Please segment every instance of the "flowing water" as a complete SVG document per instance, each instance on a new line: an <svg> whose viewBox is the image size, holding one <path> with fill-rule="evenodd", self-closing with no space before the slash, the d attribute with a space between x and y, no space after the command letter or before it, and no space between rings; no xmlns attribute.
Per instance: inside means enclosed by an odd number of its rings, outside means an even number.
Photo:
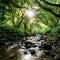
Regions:
<svg viewBox="0 0 60 60"><path fill-rule="evenodd" d="M33 55L32 56L29 50L21 49L19 49L18 52L19 52L18 55L20 55L17 60L36 60L41 56L42 52L42 49L41 51L36 47L37 48L32 48L30 49L34 49L36 53ZM27 54L24 54L24 51L27 51Z"/></svg>
<svg viewBox="0 0 60 60"><path fill-rule="evenodd" d="M43 51L41 49L40 51L38 47L42 44L40 43L44 40L40 41L37 41L37 40L36 36L35 38L31 37L30 39L32 39L27 41L29 41L36 44L38 46L36 47L32 47L28 49L24 49L26 48L22 49L21 48L17 51L19 52L18 55L19 56L17 60L38 60L43 53ZM35 54L33 55L30 54L32 53L28 50L34 50L35 52ZM25 55L24 52L27 52Z"/></svg>
<svg viewBox="0 0 60 60"><path fill-rule="evenodd" d="M40 46L42 41L43 41L45 40L39 41L36 40L40 38L39 36L34 36L36 37L28 37L28 40L26 40L33 43L38 46L34 47L32 47L28 49L27 50L25 46L24 48L24 45L19 44L21 47L14 53L17 53L17 59L14 60L38 60L41 56L43 53L43 51L41 50L39 50L39 46ZM7 49L7 53L8 52L12 50L13 51L12 49L13 49L19 45L15 43L13 45L8 47ZM32 50L36 52L33 54L30 53L32 52L28 50ZM14 59L9 59L12 60ZM13 52L11 53L13 54ZM25 52L25 53L24 54L24 52Z"/></svg>

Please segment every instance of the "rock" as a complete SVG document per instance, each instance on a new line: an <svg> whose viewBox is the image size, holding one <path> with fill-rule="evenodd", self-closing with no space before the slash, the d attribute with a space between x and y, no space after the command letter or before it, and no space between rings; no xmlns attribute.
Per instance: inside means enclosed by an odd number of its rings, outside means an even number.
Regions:
<svg viewBox="0 0 60 60"><path fill-rule="evenodd" d="M30 48L32 45L32 43L27 41L24 42L25 44L26 49Z"/></svg>
<svg viewBox="0 0 60 60"><path fill-rule="evenodd" d="M48 50L52 50L52 46L48 44L43 44L43 49Z"/></svg>
<svg viewBox="0 0 60 60"><path fill-rule="evenodd" d="M39 46L39 50L42 50L42 46Z"/></svg>
<svg viewBox="0 0 60 60"><path fill-rule="evenodd" d="M42 41L40 39L36 41Z"/></svg>
<svg viewBox="0 0 60 60"><path fill-rule="evenodd" d="M53 57L56 55L54 53L50 53L50 56Z"/></svg>
<svg viewBox="0 0 60 60"><path fill-rule="evenodd" d="M11 58L15 56L15 53L12 53L8 56Z"/></svg>
<svg viewBox="0 0 60 60"><path fill-rule="evenodd" d="M58 55L55 55L54 60L60 60L60 54L56 54Z"/></svg>
<svg viewBox="0 0 60 60"><path fill-rule="evenodd" d="M24 51L24 54L27 54L27 51Z"/></svg>
<svg viewBox="0 0 60 60"><path fill-rule="evenodd" d="M2 40L0 43L0 46L5 45L5 44Z"/></svg>
<svg viewBox="0 0 60 60"><path fill-rule="evenodd" d="M42 48L42 46L39 46L39 48Z"/></svg>
<svg viewBox="0 0 60 60"><path fill-rule="evenodd" d="M32 45L32 47L37 47L37 45Z"/></svg>
<svg viewBox="0 0 60 60"><path fill-rule="evenodd" d="M50 51L46 51L48 50L44 51L45 55L49 56L50 55Z"/></svg>
<svg viewBox="0 0 60 60"><path fill-rule="evenodd" d="M29 45L25 45L26 49L28 49L32 47Z"/></svg>
<svg viewBox="0 0 60 60"><path fill-rule="evenodd" d="M47 58L42 59L45 60L47 60Z"/></svg>
<svg viewBox="0 0 60 60"><path fill-rule="evenodd" d="M42 48L39 48L39 50L42 50Z"/></svg>
<svg viewBox="0 0 60 60"><path fill-rule="evenodd" d="M23 46L21 46L21 49L25 49L25 47Z"/></svg>
<svg viewBox="0 0 60 60"><path fill-rule="evenodd" d="M19 44L19 41L17 39L16 43Z"/></svg>
<svg viewBox="0 0 60 60"><path fill-rule="evenodd" d="M55 41L54 44L57 44L57 41Z"/></svg>
<svg viewBox="0 0 60 60"><path fill-rule="evenodd" d="M35 50L29 50L31 53L31 55L34 55L36 53Z"/></svg>
<svg viewBox="0 0 60 60"><path fill-rule="evenodd" d="M50 43L51 47L53 44L51 41Z"/></svg>

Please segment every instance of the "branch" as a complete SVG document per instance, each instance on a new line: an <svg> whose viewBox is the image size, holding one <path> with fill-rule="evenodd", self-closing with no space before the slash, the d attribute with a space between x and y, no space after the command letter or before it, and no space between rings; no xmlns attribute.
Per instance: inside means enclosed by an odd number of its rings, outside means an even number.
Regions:
<svg viewBox="0 0 60 60"><path fill-rule="evenodd" d="M18 28L21 24L23 20L25 17L22 16L20 21L17 27Z"/></svg>
<svg viewBox="0 0 60 60"><path fill-rule="evenodd" d="M10 0L2 0L3 4L5 4L9 6L11 5L17 8L28 8L23 6L18 5L17 1L16 4L14 1Z"/></svg>
<svg viewBox="0 0 60 60"><path fill-rule="evenodd" d="M11 2L12 5L17 8L28 8L26 7L20 6L16 4L13 2Z"/></svg>
<svg viewBox="0 0 60 60"><path fill-rule="evenodd" d="M14 21L15 13L15 11L12 18L12 22L14 26Z"/></svg>
<svg viewBox="0 0 60 60"><path fill-rule="evenodd" d="M60 9L60 4L53 4L47 1L43 0L40 1L42 1L49 5L59 7Z"/></svg>
<svg viewBox="0 0 60 60"><path fill-rule="evenodd" d="M51 13L55 16L59 18L60 18L60 14L57 14L50 9L43 6L36 0L35 0L41 8Z"/></svg>
<svg viewBox="0 0 60 60"><path fill-rule="evenodd" d="M22 22L25 17L23 11L21 9L22 16L20 17L21 19L19 23L18 24L17 29L21 24Z"/></svg>

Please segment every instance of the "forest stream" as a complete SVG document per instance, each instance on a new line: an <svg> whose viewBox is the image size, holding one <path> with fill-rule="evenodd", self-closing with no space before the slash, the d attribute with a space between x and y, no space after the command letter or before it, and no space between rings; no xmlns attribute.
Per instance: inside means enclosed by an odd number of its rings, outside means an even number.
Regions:
<svg viewBox="0 0 60 60"><path fill-rule="evenodd" d="M5 51L1 53L3 53L7 54L8 57L5 56L5 55L3 56L3 57L0 56L0 58L1 60L43 60L46 59L46 60L49 59L49 60L53 60L53 58L51 58L55 56L56 52L53 52L54 50L57 50L54 48L54 45L52 47L49 47L48 46L44 48L42 47L42 44L43 42L45 43L48 42L49 43L49 41L47 41L47 39L46 40L43 40L43 38L41 38L41 35L37 35L37 36L30 36L30 37L27 37L27 40L26 41L28 41L26 44L22 43L21 41L16 41L16 43L14 43L11 46L9 46L7 48L5 48L6 52ZM29 44L27 45L28 42L31 42L32 44L29 45ZM51 48L53 48L53 50ZM45 38L45 36L44 37ZM50 38L50 39L52 39ZM52 56L50 57L50 56ZM53 41L54 42L54 41ZM55 42L56 43L56 42ZM7 44L7 43L6 44ZM51 43L52 44L52 43ZM50 45L49 45L50 46ZM4 48L3 48L4 49ZM46 49L47 48L47 49ZM1 50L1 49L0 49ZM58 49L57 49L58 50ZM45 53L44 53L45 52ZM8 53L8 54L7 54ZM4 56L5 56L5 57ZM3 58L4 57L4 58ZM3 59L2 58L3 58Z"/></svg>
<svg viewBox="0 0 60 60"><path fill-rule="evenodd" d="M0 0L0 60L60 60L60 0Z"/></svg>

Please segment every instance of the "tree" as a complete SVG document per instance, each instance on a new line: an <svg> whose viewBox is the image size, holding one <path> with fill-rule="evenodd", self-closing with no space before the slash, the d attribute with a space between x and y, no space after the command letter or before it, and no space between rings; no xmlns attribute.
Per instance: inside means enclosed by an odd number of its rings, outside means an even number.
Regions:
<svg viewBox="0 0 60 60"><path fill-rule="evenodd" d="M60 17L60 7L59 9L60 5L59 1L57 5L56 2L56 0L51 1L53 0L32 0L34 1L30 0L0 0L0 26L8 26L10 28L15 28L21 30L23 33L24 31L29 34L31 32L32 33L44 31L44 28L47 32L47 30L52 29L60 25L60 22L59 24L60 21L59 22ZM33 10L35 13L35 17L33 19L29 19L25 14L25 12L28 8L29 10L29 8ZM36 8L37 7L39 8ZM36 29L33 29L34 28Z"/></svg>
<svg viewBox="0 0 60 60"><path fill-rule="evenodd" d="M47 2L49 1L42 0L40 0L44 2L48 5L50 5L54 7L54 6L58 7L59 11L59 13L58 14L53 11L51 11L53 10L44 6L37 0L36 1L42 9L43 9L51 13L55 16L59 18L60 18L60 7L59 9L60 5L60 4L54 4Z"/></svg>

